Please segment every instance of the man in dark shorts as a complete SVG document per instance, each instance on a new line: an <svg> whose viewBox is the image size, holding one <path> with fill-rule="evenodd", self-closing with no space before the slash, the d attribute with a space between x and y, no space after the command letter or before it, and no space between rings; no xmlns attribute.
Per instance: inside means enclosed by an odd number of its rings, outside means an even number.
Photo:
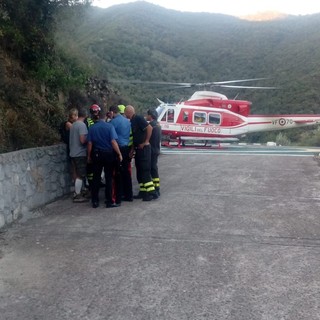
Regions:
<svg viewBox="0 0 320 320"><path fill-rule="evenodd" d="M72 125L70 129L69 143L70 151L70 157L75 169L76 178L75 181L75 190L73 198L73 202L84 202L88 200L82 195L82 192L85 187L86 172L87 162L87 146L86 148L88 130L85 124L84 125L84 120L87 114L85 109L81 108L78 113L78 119Z"/></svg>

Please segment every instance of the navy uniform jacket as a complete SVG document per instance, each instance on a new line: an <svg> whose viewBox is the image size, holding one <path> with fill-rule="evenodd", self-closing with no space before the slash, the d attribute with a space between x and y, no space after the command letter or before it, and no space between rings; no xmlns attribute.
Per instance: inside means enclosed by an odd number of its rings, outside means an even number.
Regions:
<svg viewBox="0 0 320 320"><path fill-rule="evenodd" d="M92 150L108 151L109 152L113 151L113 149L111 141L113 140L117 140L118 138L114 126L110 123L108 123L103 120L100 120L90 127L87 139L88 142L92 142L93 146Z"/></svg>
<svg viewBox="0 0 320 320"><path fill-rule="evenodd" d="M160 154L161 136L161 127L157 120L153 120L149 123L153 128L152 134L150 139L151 151L154 154Z"/></svg>
<svg viewBox="0 0 320 320"><path fill-rule="evenodd" d="M144 143L146 135L146 129L149 124L145 119L145 118L139 115L134 115L132 119L131 118L131 123L133 138L133 143L136 148L139 144L140 144Z"/></svg>

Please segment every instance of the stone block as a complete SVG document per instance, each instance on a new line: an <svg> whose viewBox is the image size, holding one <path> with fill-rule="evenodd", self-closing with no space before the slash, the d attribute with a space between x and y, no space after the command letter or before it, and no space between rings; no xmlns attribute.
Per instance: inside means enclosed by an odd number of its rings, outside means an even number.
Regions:
<svg viewBox="0 0 320 320"><path fill-rule="evenodd" d="M16 186L19 186L20 182L20 179L18 174L14 173L12 176L12 184Z"/></svg>
<svg viewBox="0 0 320 320"><path fill-rule="evenodd" d="M0 163L0 181L4 180L4 178L5 174L3 165Z"/></svg>
<svg viewBox="0 0 320 320"><path fill-rule="evenodd" d="M13 211L13 215L12 213L13 219L13 220L17 220L21 215L21 207L22 206L18 205L17 206Z"/></svg>
<svg viewBox="0 0 320 320"><path fill-rule="evenodd" d="M8 212L6 215L6 211L4 215L6 224L11 224L13 222L13 218L11 213Z"/></svg>
<svg viewBox="0 0 320 320"><path fill-rule="evenodd" d="M4 212L3 211L5 207L5 201L3 197L0 197L0 212Z"/></svg>
<svg viewBox="0 0 320 320"><path fill-rule="evenodd" d="M0 213L0 229L5 226L6 221L5 220L4 214Z"/></svg>

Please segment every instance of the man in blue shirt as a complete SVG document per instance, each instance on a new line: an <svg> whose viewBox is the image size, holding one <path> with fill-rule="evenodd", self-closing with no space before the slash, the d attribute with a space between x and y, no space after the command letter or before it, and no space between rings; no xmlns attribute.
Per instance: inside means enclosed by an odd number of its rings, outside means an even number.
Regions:
<svg viewBox="0 0 320 320"><path fill-rule="evenodd" d="M101 179L101 175L103 168L105 173L105 200L107 208L117 207L120 206L112 202L112 178L117 156L119 162L122 162L122 156L117 141L118 137L113 126L105 121L106 117L105 111L101 110L99 113L99 121L90 127L87 139L88 143L88 163L93 163L93 181L91 195L92 207L96 209L99 205L99 192Z"/></svg>
<svg viewBox="0 0 320 320"><path fill-rule="evenodd" d="M115 171L114 179L115 183L115 193L116 203L120 204L121 200L128 201L133 201L132 180L130 163L131 159L129 154L130 152L129 142L131 127L130 121L126 118L120 114L119 106L111 106L109 110L111 117L111 123L115 128L118 137L117 141L123 158L121 165L117 164Z"/></svg>

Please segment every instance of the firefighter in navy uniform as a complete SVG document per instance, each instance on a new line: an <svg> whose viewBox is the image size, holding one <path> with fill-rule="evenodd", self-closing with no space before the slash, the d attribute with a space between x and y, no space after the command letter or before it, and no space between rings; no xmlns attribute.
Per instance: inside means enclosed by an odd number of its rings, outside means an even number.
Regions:
<svg viewBox="0 0 320 320"><path fill-rule="evenodd" d="M114 127L118 137L117 141L123 158L123 160L120 164L118 161L115 171L114 177L115 193L115 197L116 203L121 203L122 200L127 201L132 201L133 197L132 190L131 165L129 169L131 159L130 156L130 147L128 146L130 137L131 127L130 121L120 114L119 107L114 105L109 108L109 111L111 115L111 123Z"/></svg>
<svg viewBox="0 0 320 320"><path fill-rule="evenodd" d="M87 147L88 149L88 163L92 163L93 169L93 179L91 197L93 209L99 207L99 192L101 180L101 173L103 169L105 172L105 202L107 208L119 207L120 205L113 202L112 195L112 179L116 161L116 156L121 164L122 160L122 156L117 141L118 137L114 127L111 123L106 123L106 113L102 109L99 113L99 120L90 128L87 139L88 143Z"/></svg>
<svg viewBox="0 0 320 320"><path fill-rule="evenodd" d="M147 112L147 120L152 127L153 128L151 138L150 136L151 154L151 172L150 170L151 175L157 195L160 196L160 180L158 170L158 156L160 155L161 135L161 127L158 121L157 122L158 115L157 111L150 108Z"/></svg>
<svg viewBox="0 0 320 320"><path fill-rule="evenodd" d="M85 118L84 122L89 130L89 128L93 125L99 120L99 116L101 109L99 105L95 104L94 104L89 107L90 116ZM93 182L93 168L92 163L88 163L87 166L87 181L89 186L89 190L91 191Z"/></svg>
<svg viewBox="0 0 320 320"><path fill-rule="evenodd" d="M132 153L129 153L128 166L128 179L126 183L124 183L123 194L123 200L126 201L133 201L132 179L132 164L131 166L132 158ZM133 145L133 138L131 124L129 119L127 119L124 113L126 108L125 105L121 104L122 105L118 105L119 111L121 115L129 121L130 125L130 132L128 145L129 151L132 149Z"/></svg>
<svg viewBox="0 0 320 320"><path fill-rule="evenodd" d="M157 199L158 195L156 194L154 185L151 176L150 172L151 168L151 146L149 142L152 132L152 126L141 116L135 114L135 110L133 106L128 105L125 110L125 116L131 121L131 125L133 138L133 145L132 152L135 152L135 161L137 178L139 185L139 194L133 197L136 199L143 199L143 201L149 201L153 199Z"/></svg>

